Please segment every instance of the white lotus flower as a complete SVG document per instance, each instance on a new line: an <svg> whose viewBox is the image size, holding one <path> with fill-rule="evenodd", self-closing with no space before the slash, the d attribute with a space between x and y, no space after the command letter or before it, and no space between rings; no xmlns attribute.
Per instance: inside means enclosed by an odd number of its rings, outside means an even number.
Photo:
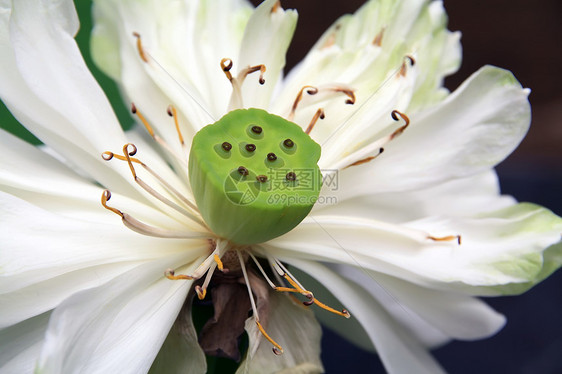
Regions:
<svg viewBox="0 0 562 374"><path fill-rule="evenodd" d="M206 327L206 350L230 351L251 304L254 314L245 322L251 346L238 371L255 373L323 371L319 358L320 329L312 312L341 334L378 353L389 373L434 373L443 371L425 349L452 339L471 340L490 336L503 326L505 319L474 296L520 293L531 287L560 266L562 220L544 208L500 196L493 167L517 147L531 121L527 93L508 71L488 66L480 69L451 95L442 86L443 77L455 71L460 63L459 35L445 30L446 18L441 1L403 0L371 0L353 16L344 16L328 30L300 65L283 80L284 56L296 23L296 12L283 10L275 0L267 0L254 10L245 0L173 1L96 0L93 51L97 63L120 84L127 101L135 103L137 116L153 134L150 139L142 126L124 134L100 88L87 70L73 38L79 25L72 1L2 1L0 44L0 95L15 117L47 146L36 148L2 131L0 138L0 295L0 371L8 373L147 372L205 373L206 362L190 317L193 293L202 298L211 284L217 322ZM303 170L314 170L316 160L326 179L321 191L308 189L307 201L287 204L281 198L295 199L297 182L305 185ZM223 191L224 167L240 177L259 177L233 193L259 188L248 202ZM280 188L272 186L277 175L263 180L257 154L265 162L284 162ZM268 111L235 111L194 138L197 132L237 108L260 108ZM309 308L293 301L287 293L304 295ZM293 121L310 135L276 117L272 113ZM353 316L331 309L317 300L336 308L346 307ZM227 163L247 156L247 166ZM251 123L241 130L232 119ZM253 150L243 139L256 136ZM319 192L319 203L307 214ZM207 163L222 155L224 161ZM273 356L272 348L285 354ZM268 204L259 199L276 198Z"/></svg>

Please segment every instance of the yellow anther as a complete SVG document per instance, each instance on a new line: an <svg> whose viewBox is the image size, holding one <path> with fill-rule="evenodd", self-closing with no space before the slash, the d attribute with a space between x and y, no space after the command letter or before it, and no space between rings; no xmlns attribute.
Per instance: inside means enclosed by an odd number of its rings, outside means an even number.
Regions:
<svg viewBox="0 0 562 374"><path fill-rule="evenodd" d="M147 59L146 55L142 46L141 37L139 33L137 32L133 32L133 35L137 40L136 44L139 55L143 61L148 63L148 59Z"/></svg>
<svg viewBox="0 0 562 374"><path fill-rule="evenodd" d="M231 81L233 80L233 77L230 71L232 69L233 65L233 61L229 58L223 58L220 63L221 67L221 68L225 74L228 80Z"/></svg>
<svg viewBox="0 0 562 374"><path fill-rule="evenodd" d="M172 269L167 269L164 274L165 274L166 278L170 279L171 280L192 280L195 279L191 276L182 274L176 275L175 276L175 271Z"/></svg>
<svg viewBox="0 0 562 374"><path fill-rule="evenodd" d="M206 288L202 288L201 286L196 286L195 289L196 292L199 299L199 300L203 300L205 298L207 290Z"/></svg>
<svg viewBox="0 0 562 374"><path fill-rule="evenodd" d="M461 235L448 235L450 236L440 237L428 236L428 239L435 241L452 241L456 240L459 246L460 244L461 246Z"/></svg>
<svg viewBox="0 0 562 374"><path fill-rule="evenodd" d="M107 203L111 198L111 192L107 189L102 192L101 201L102 206L107 209L122 217L123 219L124 215L120 210L119 210L115 208L108 206Z"/></svg>
<svg viewBox="0 0 562 374"><path fill-rule="evenodd" d="M179 124L176 108L174 106L170 105L168 108L167 113L172 117L173 117L177 133L181 144L184 145L185 142L180 129Z"/></svg>
<svg viewBox="0 0 562 374"><path fill-rule="evenodd" d="M216 263L218 268L220 272L224 271L224 266L218 254L214 254L214 260Z"/></svg>
<svg viewBox="0 0 562 374"><path fill-rule="evenodd" d="M155 138L155 134L153 129L148 122L144 116L137 108L133 102L131 105L131 112L136 115L141 121L149 133L151 137Z"/></svg>
<svg viewBox="0 0 562 374"><path fill-rule="evenodd" d="M142 162L138 159L133 157L129 157L128 159L124 156L117 154L113 154L115 153L108 151L106 151L102 153L102 158L107 161L111 160L111 159L115 158L122 161L126 161L130 160L131 162L139 164L144 166L144 163Z"/></svg>
<svg viewBox="0 0 562 374"><path fill-rule="evenodd" d="M283 348L268 335L262 326L260 322L256 319L255 321L257 326L259 330L266 339L274 346L273 351L276 355L279 355L283 353Z"/></svg>
<svg viewBox="0 0 562 374"><path fill-rule="evenodd" d="M283 292L290 292L299 293L309 298L309 301L303 302L304 305L309 306L313 304L313 303L322 308L328 311L346 318L350 318L350 313L346 310L339 311L330 307L323 303L317 300L310 291L302 289L287 273L282 276L295 288L278 287L274 288L278 291Z"/></svg>

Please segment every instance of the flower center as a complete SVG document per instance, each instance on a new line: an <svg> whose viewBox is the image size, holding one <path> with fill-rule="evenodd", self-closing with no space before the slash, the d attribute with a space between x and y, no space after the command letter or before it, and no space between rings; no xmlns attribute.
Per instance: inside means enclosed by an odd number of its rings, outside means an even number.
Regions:
<svg viewBox="0 0 562 374"><path fill-rule="evenodd" d="M301 222L311 210L319 195L322 182L322 177L317 163L322 149L296 124L260 109L238 109L230 112L215 123L202 128L194 137L189 158L189 177L195 200L206 223L215 234L237 244L244 245L264 242L288 232Z"/></svg>

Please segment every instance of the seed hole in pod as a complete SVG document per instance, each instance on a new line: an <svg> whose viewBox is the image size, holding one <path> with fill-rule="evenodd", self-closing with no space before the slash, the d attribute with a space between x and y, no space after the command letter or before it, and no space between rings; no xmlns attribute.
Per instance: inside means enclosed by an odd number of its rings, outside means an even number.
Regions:
<svg viewBox="0 0 562 374"><path fill-rule="evenodd" d="M282 143L281 141L280 148L287 154L293 154L296 152L297 146L292 139L286 138Z"/></svg>
<svg viewBox="0 0 562 374"><path fill-rule="evenodd" d="M228 142L224 142L221 144L215 144L214 147L215 152L221 157L221 158L226 159L230 158L232 154L231 149L232 151L232 144Z"/></svg>
<svg viewBox="0 0 562 374"><path fill-rule="evenodd" d="M221 146L222 146L222 149L228 152L229 151L232 149L232 145L231 144L227 142L223 142Z"/></svg>
<svg viewBox="0 0 562 374"><path fill-rule="evenodd" d="M246 131L247 135L251 137L253 139L262 139L264 136L264 132L262 127L256 124L251 124L247 127Z"/></svg>
<svg viewBox="0 0 562 374"><path fill-rule="evenodd" d="M248 152L253 152L257 149L256 148L255 144L247 144L246 143L245 148Z"/></svg>
<svg viewBox="0 0 562 374"><path fill-rule="evenodd" d="M267 177L266 175L260 175L256 176L257 181L261 183L266 183L268 178Z"/></svg>
<svg viewBox="0 0 562 374"><path fill-rule="evenodd" d="M293 172L288 172L286 175L286 180L289 181L295 181L296 179L296 174Z"/></svg>
<svg viewBox="0 0 562 374"><path fill-rule="evenodd" d="M237 167L239 168L237 169L239 174L243 176L247 176L249 173L248 169L243 166L239 166L241 167Z"/></svg>
<svg viewBox="0 0 562 374"><path fill-rule="evenodd" d="M269 161L273 161L277 160L277 155L276 157L275 153L272 152L267 155L268 162Z"/></svg>

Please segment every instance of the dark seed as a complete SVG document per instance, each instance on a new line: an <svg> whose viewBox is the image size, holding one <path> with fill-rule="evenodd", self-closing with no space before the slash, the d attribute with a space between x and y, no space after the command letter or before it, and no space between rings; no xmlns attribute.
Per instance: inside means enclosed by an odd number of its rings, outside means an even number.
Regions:
<svg viewBox="0 0 562 374"><path fill-rule="evenodd" d="M258 134L258 135L262 133L262 129L261 127L256 125L257 126L252 126L251 131L256 134Z"/></svg>
<svg viewBox="0 0 562 374"><path fill-rule="evenodd" d="M285 147L290 148L292 148L294 146L294 142L290 139L286 139L283 143Z"/></svg>
<svg viewBox="0 0 562 374"><path fill-rule="evenodd" d="M286 180L289 181L295 181L296 179L296 174L294 172L290 172L286 174Z"/></svg>
<svg viewBox="0 0 562 374"><path fill-rule="evenodd" d="M244 175L242 176L247 176L249 173L248 169L242 166L241 165L238 169L239 174Z"/></svg>
<svg viewBox="0 0 562 374"><path fill-rule="evenodd" d="M247 144L245 147L245 149L249 152L254 152L256 150L256 146L253 144Z"/></svg>
<svg viewBox="0 0 562 374"><path fill-rule="evenodd" d="M232 145L231 144L227 142L223 142L222 145L223 150L227 151L227 152L231 150L232 149Z"/></svg>
<svg viewBox="0 0 562 374"><path fill-rule="evenodd" d="M267 176L263 175L259 175L255 178L261 183L263 183L267 182Z"/></svg>
<svg viewBox="0 0 562 374"><path fill-rule="evenodd" d="M270 161L274 161L278 158L277 157L274 153L270 153L267 155L267 159Z"/></svg>

